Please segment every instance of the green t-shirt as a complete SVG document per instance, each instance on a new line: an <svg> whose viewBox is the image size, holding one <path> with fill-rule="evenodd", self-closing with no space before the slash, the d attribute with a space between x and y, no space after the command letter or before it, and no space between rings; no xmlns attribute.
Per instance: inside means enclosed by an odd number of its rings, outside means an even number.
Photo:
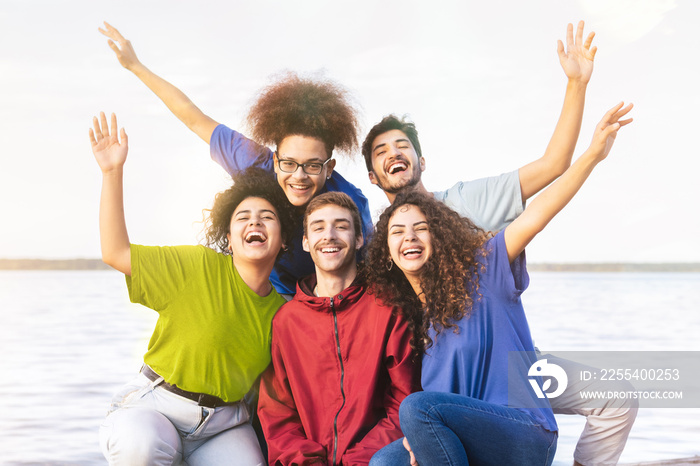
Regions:
<svg viewBox="0 0 700 466"><path fill-rule="evenodd" d="M188 391L215 395L228 402L240 400L249 390L258 376L270 363L271 322L276 312L285 301L274 289L267 297L260 297L247 286L234 267L231 257L202 246L159 247L131 245L131 277L126 277L130 300L155 310L160 314L143 360L168 382Z"/></svg>

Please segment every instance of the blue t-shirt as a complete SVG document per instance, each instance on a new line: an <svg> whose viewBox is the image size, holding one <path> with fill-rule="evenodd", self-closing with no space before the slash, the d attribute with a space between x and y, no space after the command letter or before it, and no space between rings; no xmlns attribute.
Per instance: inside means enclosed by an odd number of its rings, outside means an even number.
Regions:
<svg viewBox="0 0 700 466"><path fill-rule="evenodd" d="M252 166L257 166L270 172L274 171L273 152L268 148L258 144L224 125L217 125L210 139L210 150L212 159L223 167L229 174L234 175ZM297 229L292 236L293 249L289 252L284 254L277 262L271 274L270 279L278 293L291 295L295 294L297 280L315 272L314 264L309 253L302 250L303 226L300 221ZM366 245L373 230L372 220L367 199L358 188L345 180L335 169L330 178L326 182L319 194L327 192L342 192L350 196L357 206L361 216L363 234Z"/></svg>
<svg viewBox="0 0 700 466"><path fill-rule="evenodd" d="M547 430L556 431L557 425L547 399L537 399L525 376L511 385L509 398L509 352L517 351L528 367L536 362L531 335L520 297L529 284L524 252L510 265L505 244L504 233L500 232L483 246L488 250L484 260L485 269L479 276L479 292L481 296L474 304L469 315L456 322L459 330L454 334L454 327L442 330L437 336L433 328L428 332L434 344L424 354L422 362L422 386L425 391L431 391L455 393L524 411Z"/></svg>

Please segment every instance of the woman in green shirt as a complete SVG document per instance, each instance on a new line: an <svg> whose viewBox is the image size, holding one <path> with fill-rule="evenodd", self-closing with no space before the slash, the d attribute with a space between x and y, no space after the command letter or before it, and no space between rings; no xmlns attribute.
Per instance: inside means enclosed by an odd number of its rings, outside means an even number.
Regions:
<svg viewBox="0 0 700 466"><path fill-rule="evenodd" d="M288 243L293 219L291 206L270 175L256 169L238 177L231 188L217 195L207 220L206 246L159 247L132 245L129 240L123 211L123 169L128 149L128 139L123 128L118 137L116 116L112 114L111 129L102 113L100 119L94 118L90 136L93 152L103 175L100 209L100 231L103 261L126 275L130 299L159 312L158 320L144 357L144 365L139 375L116 394L100 432L102 450L110 464L147 465L171 465L185 461L190 465L242 464L265 464L243 398L270 361L270 333L272 317L285 301L272 287L268 277L275 262Z"/></svg>

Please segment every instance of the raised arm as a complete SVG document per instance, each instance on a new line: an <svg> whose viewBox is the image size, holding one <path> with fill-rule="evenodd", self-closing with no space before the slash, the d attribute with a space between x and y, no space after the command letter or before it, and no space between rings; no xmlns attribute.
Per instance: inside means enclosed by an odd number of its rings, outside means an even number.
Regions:
<svg viewBox="0 0 700 466"><path fill-rule="evenodd" d="M97 117L92 118L94 129L90 129L89 134L93 153L102 172L103 178L99 217L102 258L104 262L119 271L130 276L131 268L130 243L125 221L123 197L123 166L126 160L128 149L128 139L124 129L120 131L121 143L117 134L117 121L115 113L111 117L111 132L105 114L101 112L99 122Z"/></svg>
<svg viewBox="0 0 700 466"><path fill-rule="evenodd" d="M632 109L632 103L623 108L624 103L620 103L608 111L596 127L591 145L556 181L532 201L525 211L506 228L504 233L508 257L511 262L521 253L529 242L542 230L556 214L562 210L575 195L598 163L606 158L613 144L619 128L630 123L633 119L619 120Z"/></svg>
<svg viewBox="0 0 700 466"><path fill-rule="evenodd" d="M595 33L591 32L583 42L584 21L580 21L574 38L572 24L568 24L566 51L561 40L558 41L558 52L560 63L568 79L565 97L561 113L553 134L543 156L519 169L519 175L523 202L541 190L564 172L570 165L580 130L585 101L586 88L593 70L593 63L597 48L591 46Z"/></svg>
<svg viewBox="0 0 700 466"><path fill-rule="evenodd" d="M143 65L137 57L131 43L120 34L118 30L104 21L105 29L99 28L100 32L109 38L108 43L122 66L133 73L164 102L168 109L190 129L207 143L210 143L211 136L218 123L201 111L185 94L172 84L155 74Z"/></svg>

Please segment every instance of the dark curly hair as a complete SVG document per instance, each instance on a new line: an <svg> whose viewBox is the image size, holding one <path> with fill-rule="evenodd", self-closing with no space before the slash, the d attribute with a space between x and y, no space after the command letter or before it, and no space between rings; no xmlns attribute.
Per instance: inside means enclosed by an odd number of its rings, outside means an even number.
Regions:
<svg viewBox="0 0 700 466"><path fill-rule="evenodd" d="M228 189L217 194L211 209L205 209L205 245L224 254L231 254L227 235L230 231L231 218L235 210L241 202L248 198L253 197L265 199L275 208L280 222L282 239L284 245L291 248L291 239L297 225L297 218L296 211L278 185L272 174L260 168L252 167L233 177L233 185ZM281 250L278 259L284 251Z"/></svg>
<svg viewBox="0 0 700 466"><path fill-rule="evenodd" d="M368 172L373 171L372 162L372 145L376 137L382 134L395 129L402 131L407 137L413 146L419 159L422 157L422 151L418 137L417 130L414 123L409 121L406 116L400 118L392 114L386 116L378 123L371 128L364 141L361 148Z"/></svg>
<svg viewBox="0 0 700 466"><path fill-rule="evenodd" d="M335 148L347 154L353 154L358 146L357 136L359 129L357 110L351 105L349 92L338 84L330 80L303 78L292 72L287 72L274 82L261 90L257 99L251 108L246 120L251 130L251 137L261 144L278 146L284 138L290 135L298 135L317 138L323 142L330 158Z"/></svg>
<svg viewBox="0 0 700 466"><path fill-rule="evenodd" d="M420 352L433 345L427 334L431 324L438 334L444 329L457 326L453 322L468 316L475 301L479 296L478 273L482 271L484 263L479 260L486 255L482 246L491 234L483 230L442 203L425 194L417 192L405 192L398 195L394 202L381 215L368 249L363 272L372 292L385 304L401 308L409 321L413 335L412 346ZM390 253L388 246L388 233L389 221L396 211L408 205L417 206L426 217L431 238L432 254L420 272L420 279L425 305L420 300L402 271L396 266L389 268Z"/></svg>

